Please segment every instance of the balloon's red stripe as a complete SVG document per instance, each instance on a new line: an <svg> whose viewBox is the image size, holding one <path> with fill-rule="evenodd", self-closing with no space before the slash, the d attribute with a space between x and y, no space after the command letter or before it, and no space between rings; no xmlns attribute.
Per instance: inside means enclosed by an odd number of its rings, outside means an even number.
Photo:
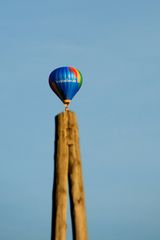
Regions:
<svg viewBox="0 0 160 240"><path fill-rule="evenodd" d="M71 67L69 67L69 70L74 73L75 77L78 78L77 70L75 68Z"/></svg>

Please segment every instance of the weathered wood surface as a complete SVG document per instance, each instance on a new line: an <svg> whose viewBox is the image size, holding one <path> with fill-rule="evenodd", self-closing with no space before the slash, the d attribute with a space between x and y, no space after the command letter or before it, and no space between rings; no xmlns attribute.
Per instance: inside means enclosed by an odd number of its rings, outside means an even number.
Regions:
<svg viewBox="0 0 160 240"><path fill-rule="evenodd" d="M71 206L72 225L73 231L73 239L76 240L87 240L87 223L86 218L85 201L85 197L83 184L82 167L80 153L79 138L77 121L75 113L71 112L69 112L68 127L68 135L69 157L69 187Z"/></svg>
<svg viewBox="0 0 160 240"><path fill-rule="evenodd" d="M54 174L53 198L52 215L52 234L51 239L54 240L66 240L66 233L67 225L66 221L67 211L67 194L68 166L68 151L67 138L68 120L68 116L65 112L56 116L55 122L56 122L55 146L55 155L54 159L55 163Z"/></svg>
<svg viewBox="0 0 160 240"><path fill-rule="evenodd" d="M67 180L69 180L69 190L70 195L71 215L72 219L73 239L76 240L87 240L87 229L85 203L85 198L83 185L82 168L80 154L79 140L78 129L77 121L75 113L70 111L66 111L56 116L56 125L55 148L55 171L54 176L53 199L52 226L52 233L51 240L66 240L66 230L67 222L66 224L67 202Z"/></svg>

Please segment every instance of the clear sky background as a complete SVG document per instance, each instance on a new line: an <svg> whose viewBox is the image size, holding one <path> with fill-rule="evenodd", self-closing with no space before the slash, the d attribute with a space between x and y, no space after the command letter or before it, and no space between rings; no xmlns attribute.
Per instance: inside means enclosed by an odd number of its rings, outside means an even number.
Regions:
<svg viewBox="0 0 160 240"><path fill-rule="evenodd" d="M1 0L0 13L0 175L0 240L50 240L51 221L53 170L54 130L54 115L64 110L63 105L50 89L48 83L48 77L51 71L57 67L69 65L79 68L83 74L84 84L71 105L71 110L75 111L78 117L85 187L88 222L89 240L160 240L160 89L160 0L138 0L132 1L126 0L82 1L20 0ZM67 236L71 239L70 221Z"/></svg>

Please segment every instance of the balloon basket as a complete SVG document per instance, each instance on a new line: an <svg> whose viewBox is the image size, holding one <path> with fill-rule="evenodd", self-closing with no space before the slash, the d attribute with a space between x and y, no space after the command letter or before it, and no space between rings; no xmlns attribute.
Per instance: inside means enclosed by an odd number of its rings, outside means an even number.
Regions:
<svg viewBox="0 0 160 240"><path fill-rule="evenodd" d="M65 111L69 111L69 108L68 107L71 101L72 100L67 99L65 100L64 101Z"/></svg>

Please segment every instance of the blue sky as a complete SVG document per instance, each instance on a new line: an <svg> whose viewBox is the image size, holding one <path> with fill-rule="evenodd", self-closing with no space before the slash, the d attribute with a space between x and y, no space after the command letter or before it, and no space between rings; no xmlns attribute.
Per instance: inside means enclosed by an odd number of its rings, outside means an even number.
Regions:
<svg viewBox="0 0 160 240"><path fill-rule="evenodd" d="M53 174L54 129L54 116L64 110L63 105L48 87L48 77L51 71L57 67L69 65L79 68L83 74L84 84L72 103L71 108L78 116L85 187L88 222L89 239L96 240L160 240L159 222L160 214L160 173L160 113L159 109L160 101L160 17L159 13L160 1L136 1L68 1L34 0L23 1L18 0L12 1L2 0L0 11L0 30L1 34L0 43L0 115L1 119L0 132L0 239L5 240L37 240L50 239L51 215L51 201ZM70 222L68 222L69 228L67 235L71 240Z"/></svg>

